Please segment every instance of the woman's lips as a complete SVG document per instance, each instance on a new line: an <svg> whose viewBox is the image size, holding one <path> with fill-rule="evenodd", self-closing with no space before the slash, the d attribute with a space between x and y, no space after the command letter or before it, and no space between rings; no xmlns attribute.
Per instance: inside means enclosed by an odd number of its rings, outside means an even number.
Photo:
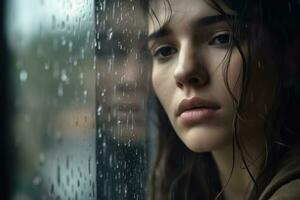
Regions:
<svg viewBox="0 0 300 200"><path fill-rule="evenodd" d="M215 116L217 112L220 108L216 103L202 99L198 97L192 97L194 98L186 99L182 100L178 107L177 111L177 115L182 122L187 125L195 124L196 123L200 123L211 118Z"/></svg>
<svg viewBox="0 0 300 200"><path fill-rule="evenodd" d="M216 114L217 109L207 108L196 108L194 109L188 110L181 113L180 118L184 124L189 125L193 124L200 123L211 118L215 116Z"/></svg>

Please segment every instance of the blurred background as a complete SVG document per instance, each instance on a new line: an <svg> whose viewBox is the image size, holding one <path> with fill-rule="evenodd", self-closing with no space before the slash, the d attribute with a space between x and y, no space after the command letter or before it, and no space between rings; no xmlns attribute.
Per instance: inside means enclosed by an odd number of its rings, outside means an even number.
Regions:
<svg viewBox="0 0 300 200"><path fill-rule="evenodd" d="M142 10L142 5L139 1L119 0L10 0L1 2L1 59L2 103L3 107L1 132L2 136L1 149L1 199L25 200L38 199L75 199L97 199L101 200L122 199L138 200L145 199L146 185L149 161L149 137L147 133L150 125L146 120L149 114L145 110L147 103L147 96L149 88L149 68L143 42L146 32L145 15Z"/></svg>

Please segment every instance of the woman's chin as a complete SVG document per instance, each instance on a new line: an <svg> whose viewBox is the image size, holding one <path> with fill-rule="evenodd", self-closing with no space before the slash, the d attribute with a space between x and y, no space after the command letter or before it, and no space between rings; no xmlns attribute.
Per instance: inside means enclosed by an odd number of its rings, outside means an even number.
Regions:
<svg viewBox="0 0 300 200"><path fill-rule="evenodd" d="M181 131L179 136L183 142L191 151L200 153L201 152L209 152L222 149L223 148L227 146L232 142L232 138L230 132L217 130L205 128L193 128L185 131Z"/></svg>

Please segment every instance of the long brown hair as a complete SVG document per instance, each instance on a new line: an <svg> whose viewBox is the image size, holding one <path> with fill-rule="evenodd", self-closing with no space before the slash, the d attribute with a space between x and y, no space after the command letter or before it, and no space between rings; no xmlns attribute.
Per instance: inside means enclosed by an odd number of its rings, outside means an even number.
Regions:
<svg viewBox="0 0 300 200"><path fill-rule="evenodd" d="M299 95L296 91L297 85L296 81L299 73L299 59L295 56L291 57L286 55L297 50L291 46L299 37L299 11L299 4L292 0L278 2L262 0L224 0L225 5L238 13L237 18L228 22L232 29L232 39L224 64L223 74L226 85L236 109L236 114L233 120L233 159L236 147L241 154L245 166L254 184L254 188L249 199L257 199L267 185L278 170L281 164L279 158L299 142L299 134L300 128L295 119L295 113L300 110L297 102ZM149 183L150 188L149 195L151 200L184 199L225 199L222 192L222 188L216 164L211 153L196 153L191 151L181 142L170 123L168 118L158 99L153 92L155 105L151 109L155 108L158 120L156 125L159 131L157 148ZM251 80L251 68L258 65L272 65L275 72L275 81L272 98L274 99L268 113L264 116L266 136L265 145L266 156L258 177L254 178L245 161L245 150L238 137L240 123L243 119L241 109L246 105L249 98L248 86ZM233 47L238 48L243 60L241 96L239 100L235 98L229 88L227 79L229 60ZM222 15L226 14L219 2L214 0L205 0L208 4ZM160 25L165 22L159 22L148 1L146 3L148 12L153 20L157 20ZM172 9L169 1L165 0L165 8ZM292 71L296 73L291 77L287 71ZM173 16L171 11L169 19ZM246 48L241 47L242 42Z"/></svg>

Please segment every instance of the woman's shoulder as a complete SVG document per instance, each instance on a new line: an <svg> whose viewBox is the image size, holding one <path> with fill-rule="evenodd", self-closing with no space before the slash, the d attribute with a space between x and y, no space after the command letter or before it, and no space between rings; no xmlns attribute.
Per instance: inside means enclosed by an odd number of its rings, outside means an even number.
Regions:
<svg viewBox="0 0 300 200"><path fill-rule="evenodd" d="M272 196L270 196L262 198L262 199L275 200L296 200L300 199L300 178L293 180L281 186L276 190Z"/></svg>
<svg viewBox="0 0 300 200"><path fill-rule="evenodd" d="M278 171L266 188L260 197L259 200L289 200L300 199L300 148L296 147L285 156L285 158L282 158L282 167Z"/></svg>

